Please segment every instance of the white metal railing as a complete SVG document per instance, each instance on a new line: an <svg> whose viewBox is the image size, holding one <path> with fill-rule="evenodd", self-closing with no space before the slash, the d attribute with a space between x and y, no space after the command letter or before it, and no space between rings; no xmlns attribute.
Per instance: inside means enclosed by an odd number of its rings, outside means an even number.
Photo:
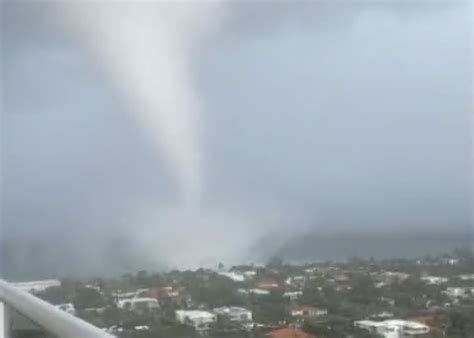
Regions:
<svg viewBox="0 0 474 338"><path fill-rule="evenodd" d="M0 279L0 301L32 321L48 332L59 338L112 338L113 336L90 324L57 308L27 292L17 288L5 281ZM4 322L3 332L7 329ZM8 333L5 334L8 338Z"/></svg>

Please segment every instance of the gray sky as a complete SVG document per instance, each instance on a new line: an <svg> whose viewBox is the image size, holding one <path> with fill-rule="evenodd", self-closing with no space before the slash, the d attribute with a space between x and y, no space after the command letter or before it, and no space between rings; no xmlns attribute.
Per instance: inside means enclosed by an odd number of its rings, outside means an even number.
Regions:
<svg viewBox="0 0 474 338"><path fill-rule="evenodd" d="M124 268L140 265L166 266L203 264L221 260L235 261L252 259L251 248L267 235L281 242L308 233L408 232L426 235L432 233L466 233L470 230L472 173L471 150L473 12L469 2L339 2L229 2L206 38L182 40L199 46L188 54L190 80L200 100L199 121L204 131L199 148L203 159L202 192L199 215L179 209L179 191L166 153L158 150L100 67L62 22L56 6L46 3L5 3L2 9L2 81L3 93L2 126L2 227L4 240L15 238L24 255L15 255L19 265L69 266L57 273L99 268L110 262ZM133 59L133 53L115 57Z"/></svg>

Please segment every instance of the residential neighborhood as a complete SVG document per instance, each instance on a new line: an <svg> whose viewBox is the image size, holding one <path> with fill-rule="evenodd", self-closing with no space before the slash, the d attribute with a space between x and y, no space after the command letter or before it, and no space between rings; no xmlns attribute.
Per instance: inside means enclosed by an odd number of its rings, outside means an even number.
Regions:
<svg viewBox="0 0 474 338"><path fill-rule="evenodd" d="M116 278L97 278L86 280L61 279L27 283L23 282L16 285L55 305L60 309L87 321L118 337L263 337L286 338L335 337L474 337L474 259L469 252L459 250L448 255L410 259L377 260L373 259L352 259L344 262L290 263L276 258L263 265L250 264L239 266L208 268L180 271L128 273Z"/></svg>

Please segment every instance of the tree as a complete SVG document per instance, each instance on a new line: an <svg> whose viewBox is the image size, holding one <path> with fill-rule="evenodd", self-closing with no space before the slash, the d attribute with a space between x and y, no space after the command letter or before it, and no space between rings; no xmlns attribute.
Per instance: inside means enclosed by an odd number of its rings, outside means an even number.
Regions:
<svg viewBox="0 0 474 338"><path fill-rule="evenodd" d="M474 324L472 320L474 314L474 310L466 311L455 310L449 313L449 323L447 333L449 337L470 337L474 331Z"/></svg>
<svg viewBox="0 0 474 338"><path fill-rule="evenodd" d="M56 286L58 287L52 287L48 288L45 290L37 293L36 295L40 298L47 301L48 302L54 304L59 304L66 303L70 302L71 298L71 296L67 291L66 289L60 286Z"/></svg>
<svg viewBox="0 0 474 338"><path fill-rule="evenodd" d="M268 262L266 266L270 269L280 269L283 265L283 261L280 257L274 256L268 261Z"/></svg>
<svg viewBox="0 0 474 338"><path fill-rule="evenodd" d="M101 293L94 289L90 288L79 288L76 293L73 302L75 307L80 310L82 309L100 307L101 307L107 304Z"/></svg>
<svg viewBox="0 0 474 338"><path fill-rule="evenodd" d="M136 282L139 287L148 287L149 285L149 276L148 272L144 270L140 270L136 275L135 280L136 278Z"/></svg>
<svg viewBox="0 0 474 338"><path fill-rule="evenodd" d="M259 322L271 324L275 324L282 321L286 321L290 319L290 318L286 305L276 302L266 302L264 303L259 303L253 307L253 316L256 321Z"/></svg>

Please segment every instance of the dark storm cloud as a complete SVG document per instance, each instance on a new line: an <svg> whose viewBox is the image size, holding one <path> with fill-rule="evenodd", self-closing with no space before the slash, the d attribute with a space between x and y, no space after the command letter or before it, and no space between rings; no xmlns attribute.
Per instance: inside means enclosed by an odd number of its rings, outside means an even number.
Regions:
<svg viewBox="0 0 474 338"><path fill-rule="evenodd" d="M426 234L432 232L468 233L470 224L470 115L472 111L472 19L467 2L327 2L230 2L220 30L196 58L195 73L199 91L204 101L208 160L206 203L238 210L255 224L254 231L245 226L240 230L223 222L215 227L219 236L226 236L218 229L228 227L227 236L246 237L251 247L256 243L267 243L254 251L274 252L269 244L308 234L357 233L368 231ZM91 62L55 18L54 7L45 3L6 4L2 12L2 57L4 110L2 116L2 216L3 240L15 238L19 246L2 249L16 253L18 275L36 266L57 273L100 270L106 263L116 270L154 263L173 262L173 258L140 250L135 234L148 227L136 215L136 209L160 208L174 198L175 192L160 158L152 151L151 146ZM218 253L221 248L213 237L191 226L182 241L201 241ZM159 215L145 221L161 229L169 226ZM155 240L156 246L164 245L166 232L161 231ZM257 242L265 233L272 236L270 241Z"/></svg>
<svg viewBox="0 0 474 338"><path fill-rule="evenodd" d="M448 220L438 218L437 211L450 213L448 217L462 218L465 225L467 214L469 151L469 127L471 76L466 70L470 68L470 30L468 16L459 21L456 30L446 28L459 13L449 6L435 6L439 11L430 10L428 16L416 6L419 21L403 22L390 11L377 12L381 6L364 6L366 14L352 17L352 28L330 33L306 30L302 35L300 27L291 25L266 40L263 48L259 38L250 38L242 42L236 39L227 43L219 62L210 61L214 71L222 77L231 79L224 88L217 80L214 84L224 98L218 108L218 121L235 131L232 156L223 162L242 170L248 163L249 180L253 172L259 175L260 183L272 196L290 194L289 203L319 199L315 212L321 216L317 207L326 204L328 209L352 210L340 224L346 227L355 222L378 226L388 212L387 219L395 217L413 219L418 224L417 217L426 218L423 225L429 228ZM451 200L441 197L436 191L448 189ZM358 213L363 218L373 218L369 222L353 219ZM230 138L228 129L214 127L216 131L225 130L226 138ZM248 81L253 75L266 80ZM439 207L422 206L430 203L439 203ZM451 203L452 207L443 207L443 203ZM278 187L282 189L279 193L273 190Z"/></svg>
<svg viewBox="0 0 474 338"><path fill-rule="evenodd" d="M305 1L245 2L234 1L230 3L228 10L229 14L222 27L228 31L240 34L274 34L286 26L291 25L302 27L309 29L314 33L314 29L321 31L347 29L360 14L367 12L387 13L400 19L409 20L415 20L421 16L436 15L441 11L447 11L458 8L467 8L468 1L434 1L428 0L408 1L400 0L398 1Z"/></svg>

